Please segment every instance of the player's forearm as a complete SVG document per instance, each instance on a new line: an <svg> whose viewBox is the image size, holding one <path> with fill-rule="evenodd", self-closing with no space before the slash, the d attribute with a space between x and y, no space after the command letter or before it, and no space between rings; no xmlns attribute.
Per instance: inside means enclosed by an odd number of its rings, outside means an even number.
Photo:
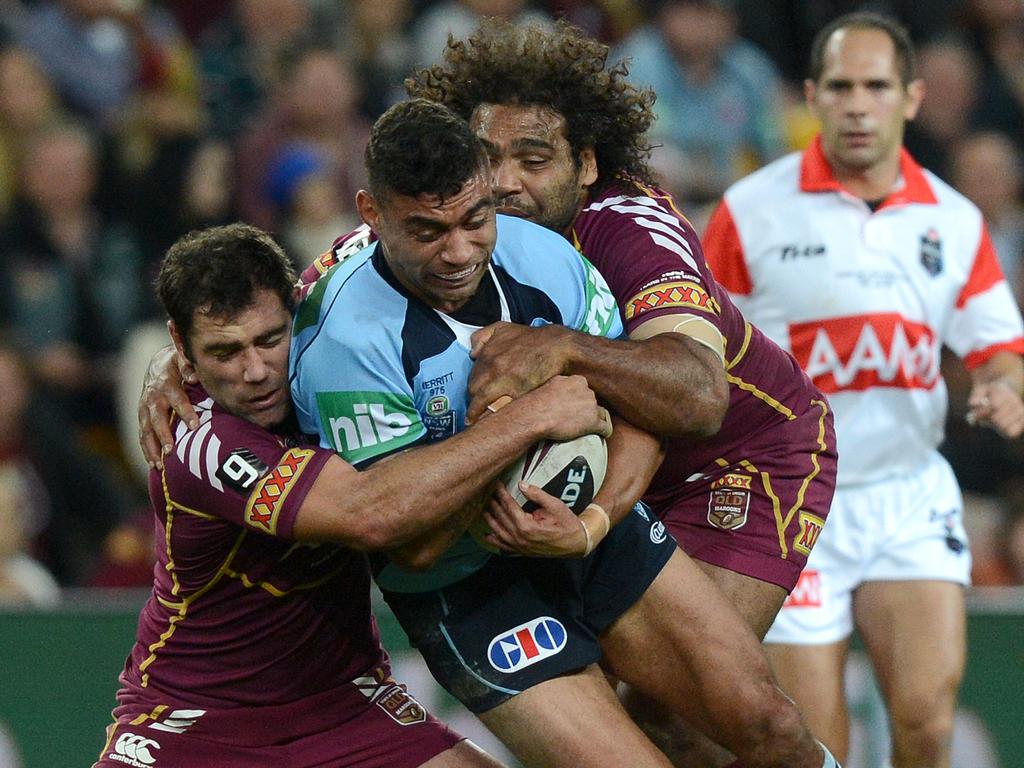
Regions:
<svg viewBox="0 0 1024 768"><path fill-rule="evenodd" d="M619 418L614 418L614 433L607 439L608 463L605 479L594 499L608 514L612 525L623 519L648 487L664 456L663 444L659 438L632 425Z"/></svg>
<svg viewBox="0 0 1024 768"><path fill-rule="evenodd" d="M459 539L469 526L481 513L490 494L488 490L479 494L460 510L448 516L435 527L416 536L402 545L387 550L388 557L398 566L408 571L423 571L429 569L437 560L444 553Z"/></svg>
<svg viewBox="0 0 1024 768"><path fill-rule="evenodd" d="M443 442L415 448L378 462L367 470L358 472L339 459L333 459L326 465L304 501L296 520L295 538L313 541L335 541L360 550L382 550L400 546L433 529L462 510L489 486L498 475L533 443L545 436L548 430L547 416L525 402L515 402Z"/></svg>
<svg viewBox="0 0 1024 768"><path fill-rule="evenodd" d="M664 333L639 341L617 341L576 333L567 372L585 376L593 389L610 407L631 423L662 437L706 437L717 433L727 408L729 395L724 369L710 350L678 333Z"/></svg>

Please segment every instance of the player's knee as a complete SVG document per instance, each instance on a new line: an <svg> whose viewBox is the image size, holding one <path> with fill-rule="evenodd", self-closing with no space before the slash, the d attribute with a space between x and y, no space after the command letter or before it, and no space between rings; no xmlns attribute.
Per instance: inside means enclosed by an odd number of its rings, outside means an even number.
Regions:
<svg viewBox="0 0 1024 768"><path fill-rule="evenodd" d="M890 713L893 743L894 765L926 765L941 764L943 756L949 752L952 736L954 715L952 707L934 707L920 706L916 711L910 706Z"/></svg>

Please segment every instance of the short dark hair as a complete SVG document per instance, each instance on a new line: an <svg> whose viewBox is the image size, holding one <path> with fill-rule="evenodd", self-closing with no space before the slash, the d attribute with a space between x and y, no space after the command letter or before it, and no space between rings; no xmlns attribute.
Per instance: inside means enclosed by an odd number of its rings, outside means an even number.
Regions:
<svg viewBox="0 0 1024 768"><path fill-rule="evenodd" d="M443 200L457 194L477 172L486 172L488 161L485 148L466 121L444 105L424 99L412 99L397 103L386 111L376 122L371 131L365 154L370 191L375 197L386 199L392 194L410 197L423 195L436 196Z"/></svg>
<svg viewBox="0 0 1024 768"><path fill-rule="evenodd" d="M551 107L565 118L567 139L577 162L583 149L594 149L598 170L597 189L621 177L651 184L654 176L648 163L651 149L646 133L654 121L654 92L648 88L638 88L629 82L626 62L608 62L609 47L561 20L553 30L536 26L519 27L507 21L488 19L466 41L449 38L442 63L415 72L404 82L408 94L443 103L468 120L480 103Z"/></svg>
<svg viewBox="0 0 1024 768"><path fill-rule="evenodd" d="M268 290L278 295L288 311L294 310L296 274L294 267L279 245L265 231L249 225L237 223L190 232L175 242L164 257L156 282L158 296L168 316L174 323L183 340L186 353L191 355L189 340L196 311L217 317L232 317L248 308L253 302L257 291Z"/></svg>
<svg viewBox="0 0 1024 768"><path fill-rule="evenodd" d="M907 30L893 18L875 12L855 12L838 17L822 28L814 38L811 49L809 76L812 81L818 82L823 74L825 49L831 36L839 30L852 29L873 29L881 31L888 35L894 44L896 59L902 85L907 86L916 76L916 58L913 44Z"/></svg>

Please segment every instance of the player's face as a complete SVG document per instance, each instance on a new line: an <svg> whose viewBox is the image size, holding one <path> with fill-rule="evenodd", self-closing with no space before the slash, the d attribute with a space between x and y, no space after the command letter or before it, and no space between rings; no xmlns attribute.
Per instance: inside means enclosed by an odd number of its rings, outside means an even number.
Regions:
<svg viewBox="0 0 1024 768"><path fill-rule="evenodd" d="M487 148L491 166L492 184L500 212L525 218L567 236L575 218L586 198L587 190L598 177L593 149L583 150L577 166L567 135L565 118L552 108L538 105L512 105L480 104L473 113L470 124Z"/></svg>
<svg viewBox="0 0 1024 768"><path fill-rule="evenodd" d="M894 43L884 31L875 29L846 29L834 33L826 45L823 72L818 82L808 80L804 85L808 104L822 124L822 141L826 156L838 172L863 173L881 165L898 163L905 122L915 116L923 94L923 84L917 80L904 87L901 81Z"/></svg>
<svg viewBox="0 0 1024 768"><path fill-rule="evenodd" d="M407 290L434 308L447 313L457 310L476 293L487 270L496 240L495 207L486 169L481 168L456 194L443 200L435 196L408 197L394 194L387 198L375 198L363 189L357 195L357 206L363 219L380 238L387 263L396 277Z"/></svg>
<svg viewBox="0 0 1024 768"><path fill-rule="evenodd" d="M288 382L288 358L290 345L291 317L278 295L268 290L261 290L247 309L232 317L213 317L197 311L190 337L192 355L190 359L202 384L213 399L229 412L265 428L280 424L290 412L291 404ZM171 333L180 354L184 354L184 345L172 322Z"/></svg>

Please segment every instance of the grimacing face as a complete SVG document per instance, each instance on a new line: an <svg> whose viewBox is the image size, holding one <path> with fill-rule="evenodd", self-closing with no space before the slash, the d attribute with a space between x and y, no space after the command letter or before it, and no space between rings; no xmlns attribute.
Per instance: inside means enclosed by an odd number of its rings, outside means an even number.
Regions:
<svg viewBox="0 0 1024 768"><path fill-rule="evenodd" d="M597 168L593 149L586 149L581 154L579 168L574 160L571 146L566 136L566 119L548 106L481 104L474 111L469 124L487 148L491 169L492 184L499 212L525 218L567 236L576 217L585 200L588 188L597 180Z"/></svg>
<svg viewBox="0 0 1024 768"><path fill-rule="evenodd" d="M456 194L443 200L436 196L411 197L393 194L385 198L376 198L364 189L357 194L356 202L360 215L380 239L386 261L397 279L411 293L439 311L451 313L463 306L476 292L487 270L496 241L495 203L485 168L481 167Z"/></svg>
<svg viewBox="0 0 1024 768"><path fill-rule="evenodd" d="M805 81L805 93L808 105L822 123L822 142L825 155L838 173L864 173L881 166L897 167L906 122L915 116L923 95L923 82L914 80L905 87L901 81L894 43L884 31L877 29L848 28L833 33L825 47L824 66L819 81Z"/></svg>
<svg viewBox="0 0 1024 768"><path fill-rule="evenodd" d="M191 357L186 356L194 367L200 381L211 397L227 411L262 427L270 428L284 421L291 409L288 375L288 360L291 336L291 315L276 293L266 289L257 291L253 303L246 309L232 317L215 317L200 311L196 311L190 337ZM172 321L169 328L179 354L185 356L183 340Z"/></svg>

